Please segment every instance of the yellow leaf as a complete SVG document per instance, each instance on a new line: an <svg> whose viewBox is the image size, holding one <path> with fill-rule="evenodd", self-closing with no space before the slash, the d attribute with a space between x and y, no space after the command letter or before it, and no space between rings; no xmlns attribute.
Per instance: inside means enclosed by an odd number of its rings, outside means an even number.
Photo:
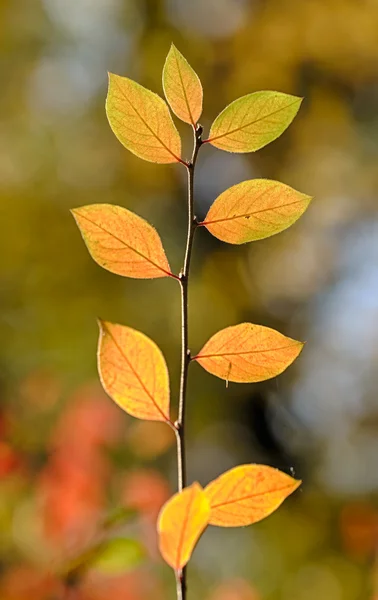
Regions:
<svg viewBox="0 0 378 600"><path fill-rule="evenodd" d="M302 99L298 97L278 92L268 91L262 91L246 95L234 101L223 110L213 122L207 142L223 150L231 152L249 152L258 150L279 137L291 123L299 109Z"/></svg>
<svg viewBox="0 0 378 600"><path fill-rule="evenodd" d="M85 242L92 257L99 265L115 274L136 278L144 278L149 279L170 276L175 277L171 272L159 235L149 223L135 214L122 207L106 204L96 204L76 208L71 211L83 236Z"/></svg>
<svg viewBox="0 0 378 600"><path fill-rule="evenodd" d="M178 570L183 568L189 560L196 544L208 524L210 515L210 507L209 502L202 488L198 483L195 483L176 494L164 505L160 513L158 521L159 544L161 553L165 560L173 569Z"/></svg>
<svg viewBox="0 0 378 600"><path fill-rule="evenodd" d="M312 198L297 191L292 188L279 182L262 179L253 179L233 186L221 194L212 205L204 221L199 225L204 225L214 236L223 241L235 244L240 244L266 238L282 231L294 223L303 214Z"/></svg>
<svg viewBox="0 0 378 600"><path fill-rule="evenodd" d="M193 358L206 370L216 376L227 381L240 382L256 382L266 380L276 376L283 372L297 357L303 348L303 343L287 337L270 328L249 323L244 323L229 327L218 332L206 343L198 355Z"/></svg>
<svg viewBox="0 0 378 600"><path fill-rule="evenodd" d="M139 157L148 161L162 164L166 163L183 162L180 157L181 153L181 142L180 137L171 117L168 107L162 98L139 84L125 77L109 74L109 88L106 103L106 112L111 128L118 139L126 148Z"/></svg>
<svg viewBox="0 0 378 600"><path fill-rule="evenodd" d="M239 466L228 471L213 481L204 489L211 506L210 524L225 527L245 526L256 522L268 516L276 510L288 496L298 488L301 482L274 468L263 465L252 464Z"/></svg>
<svg viewBox="0 0 378 600"><path fill-rule="evenodd" d="M199 78L182 54L178 51L176 47L172 44L165 63L163 71L163 87L166 98L172 110L179 118L185 122L195 126L201 116L202 110L203 92L201 83Z"/></svg>
<svg viewBox="0 0 378 600"><path fill-rule="evenodd" d="M106 392L120 407L133 416L141 419L170 422L169 413L169 377L167 367L162 353L156 344L142 333L131 328L107 322L100 321L100 334L98 352L98 366L101 382Z"/></svg>

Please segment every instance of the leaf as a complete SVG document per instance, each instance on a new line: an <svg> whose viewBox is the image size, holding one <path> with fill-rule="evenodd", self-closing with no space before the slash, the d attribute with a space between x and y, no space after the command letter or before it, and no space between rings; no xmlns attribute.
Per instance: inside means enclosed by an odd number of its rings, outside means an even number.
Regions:
<svg viewBox="0 0 378 600"><path fill-rule="evenodd" d="M92 257L99 265L115 274L136 278L144 278L148 279L172 276L168 262L159 236L155 229L144 219L122 207L106 204L95 204L76 208L71 211L81 232L88 249Z"/></svg>
<svg viewBox="0 0 378 600"><path fill-rule="evenodd" d="M249 323L243 323L238 325L229 327L218 332L206 343L198 355L193 358L206 370L216 376L227 381L240 382L255 382L267 380L280 374L296 359L303 347L303 343L287 337L270 328Z"/></svg>
<svg viewBox="0 0 378 600"><path fill-rule="evenodd" d="M290 124L299 110L302 98L278 92L268 91L261 91L246 95L236 100L229 105L220 113L211 126L208 142L220 149L231 152L251 152L260 149L280 136Z"/></svg>
<svg viewBox="0 0 378 600"><path fill-rule="evenodd" d="M195 127L202 113L203 91L200 79L184 57L172 43L163 70L163 87L166 98L173 112L182 120L187 123L191 124Z"/></svg>
<svg viewBox="0 0 378 600"><path fill-rule="evenodd" d="M94 558L90 563L90 567L107 574L114 575L122 573L136 568L142 564L146 557L146 553L144 548L137 540L129 538L115 538L101 544Z"/></svg>
<svg viewBox="0 0 378 600"><path fill-rule="evenodd" d="M106 111L110 126L117 138L126 148L139 157L148 161L162 164L167 163L183 162L180 157L181 153L181 142L179 134L174 124L167 105L158 95L130 79L109 73L109 88L106 103Z"/></svg>
<svg viewBox="0 0 378 600"><path fill-rule="evenodd" d="M129 414L140 419L170 422L169 415L169 377L167 367L161 351L153 341L140 332L126 326L100 321L100 334L98 352L98 365L101 382L105 390L114 401Z"/></svg>
<svg viewBox="0 0 378 600"><path fill-rule="evenodd" d="M161 552L165 560L173 569L178 570L183 568L189 560L195 546L208 523L210 515L210 508L208 500L202 488L198 483L195 483L176 494L164 505L160 513L158 521L159 544Z"/></svg>
<svg viewBox="0 0 378 600"><path fill-rule="evenodd" d="M262 179L255 179L242 182L233 186L221 194L212 205L205 219L200 225L204 225L214 236L223 241L235 244L240 244L266 238L282 231L294 223L304 213L312 198L301 193L286 185L279 182Z"/></svg>
<svg viewBox="0 0 378 600"><path fill-rule="evenodd" d="M211 506L210 524L225 527L245 526L256 522L268 516L276 510L288 496L298 488L301 482L274 468L263 465L252 464L239 466L228 471L213 481L204 489Z"/></svg>

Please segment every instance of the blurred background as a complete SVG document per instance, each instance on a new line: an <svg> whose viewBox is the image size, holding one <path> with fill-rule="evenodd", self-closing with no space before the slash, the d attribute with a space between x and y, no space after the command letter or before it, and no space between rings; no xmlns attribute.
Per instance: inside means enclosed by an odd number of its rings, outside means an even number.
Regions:
<svg viewBox="0 0 378 600"><path fill-rule="evenodd" d="M196 237L190 289L190 345L194 352L217 330L246 320L273 327L308 344L295 364L279 378L257 385L224 384L193 363L190 373L188 409L189 480L204 483L239 463L263 462L303 479L303 486L273 516L247 529L209 528L194 553L189 572L190 600L376 600L378 596L378 434L378 1L369 0L0 0L0 199L1 221L0 252L0 600L167 600L175 598L173 574L157 553L155 523L160 506L176 488L176 463L173 433L165 425L136 421L121 411L102 392L96 372L97 317L138 328L160 344L169 365L174 411L178 390L180 351L180 294L175 280L138 281L114 276L92 262L68 209L100 201L125 206L147 219L157 227L175 273L182 267L186 223L185 170L181 165L159 166L139 160L120 145L107 124L104 108L108 70L131 77L162 95L161 71L172 40L202 79L205 95L202 123L206 134L213 119L232 99L257 90L270 89L305 96L299 115L280 139L253 155L231 155L206 145L199 157L196 185L196 213L201 218L220 192L244 179L263 177L279 180L315 198L306 214L290 230L269 239L239 247L226 246L201 229ZM191 135L188 126L177 123L184 140L184 157L190 157ZM91 546L101 550L83 565L74 561Z"/></svg>

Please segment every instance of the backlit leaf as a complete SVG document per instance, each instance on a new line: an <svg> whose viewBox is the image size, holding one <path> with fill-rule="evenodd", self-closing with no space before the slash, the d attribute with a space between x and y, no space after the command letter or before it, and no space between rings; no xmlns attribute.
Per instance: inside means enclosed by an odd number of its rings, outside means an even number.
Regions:
<svg viewBox="0 0 378 600"><path fill-rule="evenodd" d="M211 506L210 524L225 527L245 526L256 522L266 517L276 510L288 496L298 488L302 482L274 468L264 465L253 464L239 466L228 471L213 481L204 489Z"/></svg>
<svg viewBox="0 0 378 600"><path fill-rule="evenodd" d="M106 103L106 112L111 128L118 139L125 147L139 157L151 162L162 163L168 163L181 162L181 142L180 137L171 117L167 104L156 94L130 79L109 73L109 88Z"/></svg>
<svg viewBox="0 0 378 600"><path fill-rule="evenodd" d="M172 275L159 235L153 227L144 219L122 207L106 204L95 204L76 208L71 211L83 236L85 242L92 257L99 265L115 274L136 278L158 278Z"/></svg>
<svg viewBox="0 0 378 600"><path fill-rule="evenodd" d="M197 75L182 54L178 51L176 47L172 44L165 63L163 71L163 87L166 98L172 110L179 118L185 122L195 126L202 112L203 91L201 83Z"/></svg>
<svg viewBox="0 0 378 600"><path fill-rule="evenodd" d="M302 349L303 343L287 337L280 333L270 328L249 323L243 323L238 325L229 327L218 332L206 343L198 355L193 358L206 370L216 376L227 381L240 382L256 382L266 380L276 376L283 372L295 359Z"/></svg>
<svg viewBox="0 0 378 600"><path fill-rule="evenodd" d="M310 202L311 198L282 183L261 179L255 179L242 182L233 186L221 194L212 205L205 219L202 223L214 236L223 241L235 244L240 244L269 237L289 227L303 214Z"/></svg>
<svg viewBox="0 0 378 600"><path fill-rule="evenodd" d="M160 421L169 421L169 378L166 363L161 351L153 341L140 332L126 326L100 321L100 334L98 352L98 365L101 381L105 390L114 401L129 414L140 419Z"/></svg>
<svg viewBox="0 0 378 600"><path fill-rule="evenodd" d="M236 100L229 105L220 113L211 126L208 142L220 149L232 152L249 152L258 150L279 137L291 123L299 109L302 99L298 97L274 91L261 91L246 95Z"/></svg>
<svg viewBox="0 0 378 600"><path fill-rule="evenodd" d="M202 488L198 483L194 484L173 496L163 507L160 513L158 521L159 544L161 552L165 560L173 569L178 570L184 567L189 560L196 544L208 523L210 515L210 507L209 502Z"/></svg>

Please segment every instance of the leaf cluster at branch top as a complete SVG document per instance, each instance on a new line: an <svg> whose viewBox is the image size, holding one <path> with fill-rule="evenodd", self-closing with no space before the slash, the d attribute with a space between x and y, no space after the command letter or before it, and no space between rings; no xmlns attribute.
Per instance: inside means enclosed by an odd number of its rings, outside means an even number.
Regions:
<svg viewBox="0 0 378 600"><path fill-rule="evenodd" d="M197 482L173 496L162 509L158 523L160 546L163 557L176 571L180 571L188 561L195 545L208 524L226 527L248 525L269 516L301 483L278 470L262 465L242 465L223 474L204 489ZM110 74L106 111L111 128L121 143L134 154L148 161L159 163L180 163L192 170L193 165L181 157L181 140L169 110L194 129L196 140L202 139L202 126L198 123L203 108L203 91L199 77L176 47L172 45L163 68L163 88L169 107L161 97L128 78ZM98 367L102 384L109 396L129 414L140 419L162 421L177 429L170 416L170 397L168 369L162 353L156 344L141 332L119 324L100 322L100 336L98 352ZM73 214L92 257L102 267L121 276L150 279L169 277L180 281L180 276L172 273L160 237L154 228L142 218L124 208L107 204L96 204L73 209ZM196 225L205 227L212 235L227 243L238 244L259 240L276 234L291 226L306 210L311 198L282 183L262 178L238 183L222 193L211 206L205 219ZM212 374L227 381L248 383L267 380L280 374L294 361L302 350L303 344L267 327L245 322L216 332L192 359ZM299 110L301 98L279 92L262 91L252 93L235 100L220 113L211 126L208 138L196 146L195 158L200 145L209 143L220 149L231 152L253 152L272 142L286 130Z"/></svg>

